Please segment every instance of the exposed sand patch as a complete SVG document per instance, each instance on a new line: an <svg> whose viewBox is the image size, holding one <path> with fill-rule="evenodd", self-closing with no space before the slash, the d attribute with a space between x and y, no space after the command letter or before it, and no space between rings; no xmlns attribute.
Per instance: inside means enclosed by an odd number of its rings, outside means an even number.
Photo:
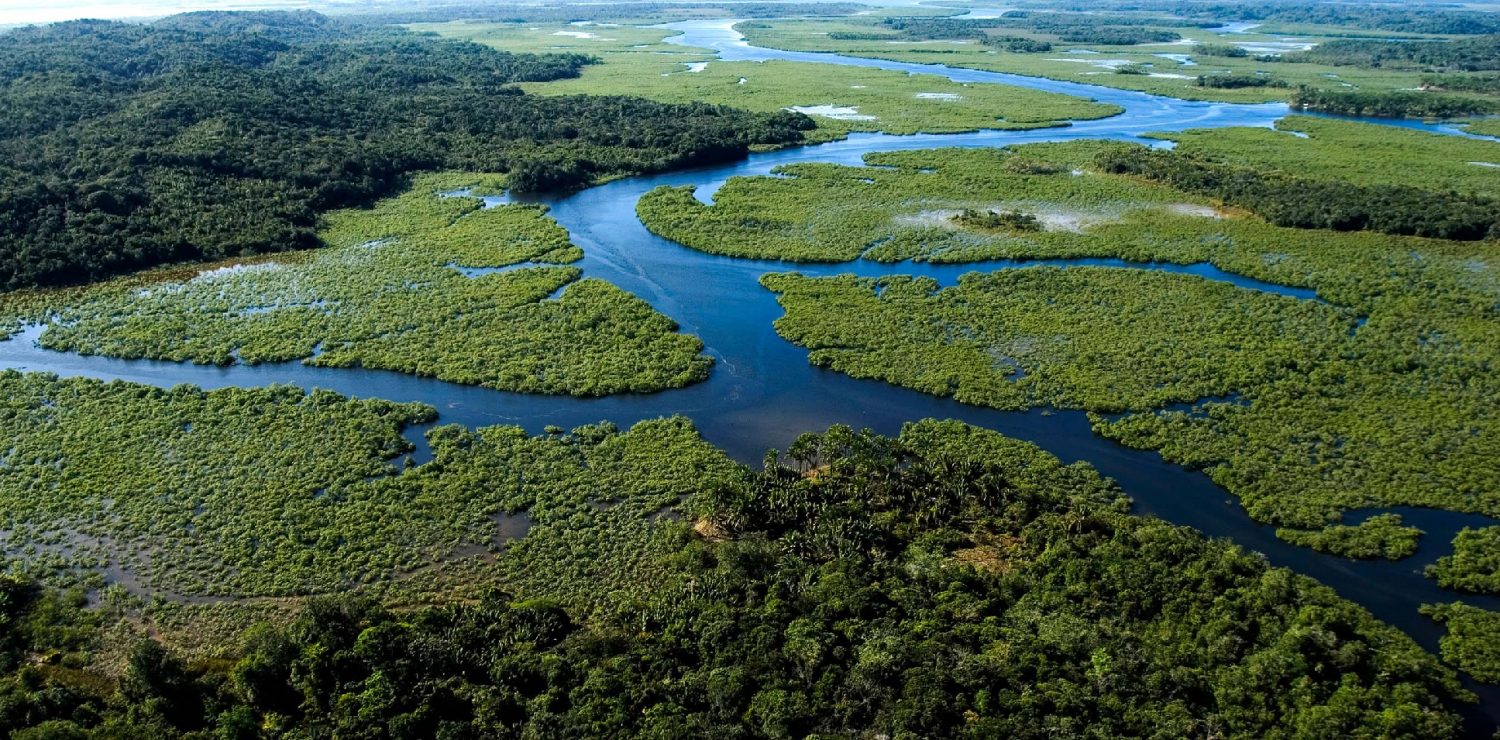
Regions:
<svg viewBox="0 0 1500 740"><path fill-rule="evenodd" d="M560 30L553 33L552 35L570 37L581 39L596 39L598 38L597 34L591 32L577 31L568 31Z"/></svg>
<svg viewBox="0 0 1500 740"><path fill-rule="evenodd" d="M956 101L964 99L961 95L950 93L919 92L914 95L918 99L929 100Z"/></svg>
<svg viewBox="0 0 1500 740"><path fill-rule="evenodd" d="M1093 67L1111 70L1116 70L1122 67L1133 64L1132 60L1124 59L1091 59L1049 58L1045 61L1059 62L1078 63L1086 64Z"/></svg>
<svg viewBox="0 0 1500 740"><path fill-rule="evenodd" d="M239 264L216 268L199 272L192 280L199 281L211 281L251 273L276 271L285 268L281 263L267 262L254 264Z"/></svg>
<svg viewBox="0 0 1500 740"><path fill-rule="evenodd" d="M1046 231L1064 231L1080 233L1093 226L1117 220L1113 215L1054 207L1039 208L1034 206L1001 203L981 206L975 210L1018 211L1035 216ZM904 226L928 228L963 229L954 221L962 209L933 209L895 217L893 223Z"/></svg>
<svg viewBox="0 0 1500 740"><path fill-rule="evenodd" d="M811 106L792 106L783 109L813 116L818 116L838 120L861 121L871 121L877 118L872 115L860 114L857 107L851 106L836 106L829 104Z"/></svg>
<svg viewBox="0 0 1500 740"><path fill-rule="evenodd" d="M1218 219L1225 218L1225 214L1212 207L1203 205L1184 203L1171 204L1167 206L1166 210L1175 214L1193 216L1197 216Z"/></svg>

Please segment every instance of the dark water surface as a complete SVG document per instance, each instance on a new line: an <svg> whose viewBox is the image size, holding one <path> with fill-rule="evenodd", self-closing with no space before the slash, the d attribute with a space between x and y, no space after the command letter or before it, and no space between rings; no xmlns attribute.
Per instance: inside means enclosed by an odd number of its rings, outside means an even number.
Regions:
<svg viewBox="0 0 1500 740"><path fill-rule="evenodd" d="M1459 528L1493 524L1491 518L1427 509L1395 509L1426 534L1419 554L1399 562L1349 561L1281 543L1269 527L1252 522L1229 494L1200 473L1164 462L1157 453L1129 449L1093 434L1083 412L1071 411L1004 412L969 406L879 382L859 380L808 365L806 352L775 336L771 323L781 315L773 296L756 282L766 272L795 270L807 274L919 274L950 285L964 272L1053 264L1092 264L1188 273L1302 299L1317 300L1313 290L1259 282L1203 264L1177 265L1101 260L972 263L961 265L851 263L820 266L711 256L649 234L633 210L638 197L661 185L695 185L706 199L729 177L764 174L780 164L817 161L858 165L867 152L952 146L978 147L1085 138L1133 139L1145 132L1221 126L1268 126L1288 112L1283 104L1243 105L1184 101L1130 91L998 73L750 47L723 21L679 23L677 43L716 49L725 60L782 59L941 74L962 82L1009 84L1091 98L1126 109L1120 116L1050 129L907 136L860 134L838 142L756 155L732 164L620 180L569 195L538 198L584 251L583 274L607 280L644 299L702 339L716 363L709 380L680 390L589 399L507 393L383 371L307 367L299 363L221 367L83 356L37 349L35 328L0 346L0 367L164 385L188 383L207 388L285 383L330 389L347 395L429 403L440 411L440 422L466 425L517 424L536 434L546 425L575 426L607 419L624 427L639 420L680 413L692 419L705 438L741 461L757 463L769 448L784 448L798 434L840 423L894 435L904 422L930 417L958 419L1033 442L1066 461L1084 460L1117 481L1135 501L1134 511L1192 527L1264 554L1271 563L1314 577L1434 650L1443 628L1418 614L1418 605L1457 599L1422 575L1422 568L1445 553ZM1471 711L1471 724L1484 736L1500 717L1500 691L1482 688L1483 705ZM431 457L417 428L408 434L418 445L417 462ZM1500 610L1500 599L1464 596L1465 602ZM1402 121L1403 126L1452 133L1438 126Z"/></svg>

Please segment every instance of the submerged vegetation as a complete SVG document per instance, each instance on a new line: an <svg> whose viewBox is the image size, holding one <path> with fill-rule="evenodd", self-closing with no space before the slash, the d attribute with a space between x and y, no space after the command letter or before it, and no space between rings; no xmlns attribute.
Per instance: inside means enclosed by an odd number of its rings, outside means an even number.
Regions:
<svg viewBox="0 0 1500 740"><path fill-rule="evenodd" d="M77 283L165 263L216 259L315 246L320 216L331 209L364 205L399 188L409 172L447 168L506 172L513 188L532 190L576 187L610 176L732 159L755 145L796 143L812 122L793 113L754 114L701 103L670 105L619 96L554 98L521 94L511 83L575 76L590 59L580 55L512 55L473 45L335 21L310 13L198 13L145 25L84 21L13 30L0 40L0 223L0 287Z"/></svg>
<svg viewBox="0 0 1500 740"><path fill-rule="evenodd" d="M439 194L475 182L475 176L443 175L421 178L407 193L381 202L372 209L333 212L321 237L335 247L283 260L208 269L185 280L142 285L141 277L89 289L80 300L54 307L38 343L48 348L114 356L223 364L302 360L312 365L385 369L505 390L593 396L625 391L646 392L681 386L707 378L711 361L696 338L678 333L676 324L642 301L604 281L579 278L579 270L560 265L582 257L565 232L536 205L508 204L486 209L479 198Z"/></svg>
<svg viewBox="0 0 1500 740"><path fill-rule="evenodd" d="M662 520L677 536L648 579L627 571L602 579L569 579L601 602L590 613L568 598L544 599L528 589L479 592L459 603L399 612L358 596L311 600L290 618L246 631L220 661L186 662L151 641L134 642L114 675L101 669L109 641L74 598L13 577L6 580L5 618L18 628L4 645L5 729L44 727L56 737L91 730L163 737L208 731L236 737L327 734L404 737L713 735L795 737L877 731L888 735L1193 734L1206 725L1227 736L1268 736L1311 728L1340 735L1451 737L1461 729L1445 702L1466 696L1453 675L1404 636L1323 587L1234 548L1159 521L1125 515L1120 493L1085 465L1065 465L1030 445L952 422L910 424L896 441L839 428L804 437L763 470L695 480L685 509L696 522ZM628 471L632 481L683 468L658 433L630 433L642 467ZM550 463L548 451L569 444L500 433L495 441L528 448L510 463L534 471L533 459L579 471L572 453ZM612 436L598 445L579 443L591 464L580 483L611 484ZM574 529L573 542L585 551L596 532ZM462 455L487 455L489 444Z"/></svg>

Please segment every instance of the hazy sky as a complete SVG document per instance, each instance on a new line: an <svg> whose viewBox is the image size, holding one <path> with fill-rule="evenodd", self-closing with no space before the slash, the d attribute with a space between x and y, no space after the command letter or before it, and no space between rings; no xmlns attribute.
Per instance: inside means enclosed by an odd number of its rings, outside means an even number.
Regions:
<svg viewBox="0 0 1500 740"><path fill-rule="evenodd" d="M305 8L328 3L315 3L309 0L0 0L0 25L13 25L50 22L82 18L103 18L112 19L158 17L191 10L205 10L285 8Z"/></svg>

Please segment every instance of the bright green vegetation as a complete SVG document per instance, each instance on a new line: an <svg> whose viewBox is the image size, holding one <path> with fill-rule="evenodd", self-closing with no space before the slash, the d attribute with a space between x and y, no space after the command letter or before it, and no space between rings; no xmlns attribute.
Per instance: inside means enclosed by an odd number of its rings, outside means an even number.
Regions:
<svg viewBox="0 0 1500 740"><path fill-rule="evenodd" d="M382 201L373 209L335 212L320 236L333 247L290 259L209 269L189 278L142 286L139 277L87 291L82 299L58 305L39 341L45 347L91 354L221 364L303 360L311 365L386 369L511 391L597 395L678 387L706 378L711 362L698 339L678 333L676 324L644 302L601 280L579 280L579 270L557 265L581 258L565 231L534 205L506 205L484 210L480 199L438 195L474 181L474 177L448 175L423 177L403 195ZM482 268L520 267L487 274Z"/></svg>
<svg viewBox="0 0 1500 740"><path fill-rule="evenodd" d="M1100 144L1027 147L1025 156L983 149L945 151L939 161L929 152L893 152L867 155L868 168L815 163L778 167L778 178L733 178L715 193L713 206L696 201L690 188L661 188L645 195L636 206L642 221L652 232L704 251L742 257L807 261L846 261L861 257L883 261L910 259L953 261L1059 252L1078 253L1082 230L1091 227L1124 238L1157 219L1193 224L1212 221L1216 213L1205 201L1165 189L1144 187L1125 179L1070 172L1085 163ZM1039 218L1045 230L1016 236L984 228L965 228L960 219L964 210L1022 211ZM1053 154L1061 157L1061 163L1044 161Z"/></svg>
<svg viewBox="0 0 1500 740"><path fill-rule="evenodd" d="M734 159L754 145L796 144L811 121L793 114L760 115L704 104L667 105L635 98L547 97L521 94L512 83L574 76L590 59L579 55L511 55L476 45L335 21L313 13L197 13L144 25L85 21L19 29L0 37L0 197L0 288L79 283L162 264L217 259L316 246L320 216L333 209L366 205L401 188L409 172L460 169L507 173L510 186L522 190L567 189L614 176Z"/></svg>
<svg viewBox="0 0 1500 740"><path fill-rule="evenodd" d="M1275 130L1258 128L1199 129L1155 136L1179 142L1175 152L1211 161L1251 167L1320 180L1336 180L1367 185L1381 184L1453 191L1500 198L1500 170L1473 164L1476 160L1500 163L1500 143L1437 135L1394 127L1293 115L1278 122ZM1304 134L1304 139L1289 132Z"/></svg>
<svg viewBox="0 0 1500 740"><path fill-rule="evenodd" d="M463 602L399 612L362 598L316 599L294 614L243 633L224 660L186 664L152 641L123 649L118 679L100 674L100 616L79 609L77 598L9 577L0 606L9 629L0 652L5 707L0 728L45 727L55 738L87 727L126 736L176 737L193 731L228 736L490 737L499 736L916 736L1192 736L1207 727L1226 737L1335 735L1452 738L1462 729L1444 701L1467 696L1450 672L1405 637L1326 588L1233 547L1153 519L1129 516L1119 491L1085 465L1065 465L1032 446L950 421L909 424L897 441L838 429L801 439L764 470L697 482L686 507L697 521L661 521L678 536L651 579L625 572L606 582L587 580L602 605L587 613L569 599L541 599L528 590L474 591ZM683 453L655 435L631 433L641 464L630 476L660 477ZM612 457L581 444L591 465L583 480L607 483ZM566 443L538 441L524 461ZM585 552L588 531L574 531Z"/></svg>
<svg viewBox="0 0 1500 740"><path fill-rule="evenodd" d="M818 131L808 134L813 140L838 138L851 131L879 131L898 134L1053 126L1064 120L1101 118L1118 113L1120 109L1068 96L1008 86L959 84L937 75L908 75L896 72L818 64L775 61L761 63L713 61L709 51L659 43L670 32L656 29L567 26L518 27L506 24L448 24L416 27L514 52L572 52L593 54L602 60L574 79L523 85L524 90L539 95L609 95L627 89L630 94L668 103L708 102L753 111L775 112L801 106L818 123Z"/></svg>
<svg viewBox="0 0 1500 740"><path fill-rule="evenodd" d="M1305 87L1300 87L1290 102L1294 108L1342 115L1393 118L1449 119L1481 114L1500 112L1500 98L1489 98L1472 95L1459 95L1428 91L1399 90L1370 92L1347 90L1319 90Z"/></svg>
<svg viewBox="0 0 1500 740"><path fill-rule="evenodd" d="M1217 163L1189 153L1149 149L1137 146L1123 146L1101 152L1094 162L1102 172L1144 178L1247 210L1278 226L1345 231L1365 230L1391 234L1471 241L1500 239L1500 199L1403 185L1367 185L1345 180L1307 178L1281 171Z"/></svg>
<svg viewBox="0 0 1500 740"><path fill-rule="evenodd" d="M487 558L502 539L496 516L525 510L536 525L528 550L544 554L558 548L553 529L643 516L724 475L730 463L679 419L643 423L625 434L606 426L532 438L514 427L439 427L426 433L436 458L428 464L402 468L398 457L411 449L400 430L435 417L430 407L351 399L286 387L205 391L185 386L163 391L137 385L8 372L1 376L4 436L12 442L0 471L0 519L5 554L36 564L105 569L112 579L146 595L246 597L328 593L405 578L432 579L428 570L453 560ZM549 568L610 568L630 559L610 556L607 542L584 565L553 559ZM592 512L592 502L632 502L605 512Z"/></svg>
<svg viewBox="0 0 1500 740"><path fill-rule="evenodd" d="M1262 381L1299 374L1303 359L1336 351L1352 326L1352 317L1326 305L1252 291L1191 276L1102 268L1040 268L964 274L956 287L942 289L928 278L809 278L793 274L769 274L761 282L776 293L787 315L775 323L778 334L810 350L809 362L860 377L880 379L966 402L1006 409L1057 406L1108 412L1149 409L1232 393Z"/></svg>
<svg viewBox="0 0 1500 740"><path fill-rule="evenodd" d="M1491 118L1489 119L1480 119L1465 123L1464 129L1472 133L1495 137L1500 137L1500 118Z"/></svg>
<svg viewBox="0 0 1500 740"><path fill-rule="evenodd" d="M1382 558L1397 560L1410 556L1417 551L1421 530L1403 525L1401 516L1394 514L1382 514L1370 517L1356 525L1333 525L1320 530L1300 530L1281 528L1276 529L1276 537L1293 544L1344 557L1355 558Z"/></svg>
<svg viewBox="0 0 1500 740"><path fill-rule="evenodd" d="M1425 614L1446 625L1449 633L1439 641L1444 660L1483 682L1500 684L1500 613L1457 602L1423 607Z"/></svg>
<svg viewBox="0 0 1500 740"><path fill-rule="evenodd" d="M1453 541L1453 554L1441 558L1427 569L1427 574L1436 579L1442 587L1469 592L1500 594L1500 525L1475 529L1467 527L1458 533Z"/></svg>
<svg viewBox="0 0 1500 740"><path fill-rule="evenodd" d="M822 51L916 63L931 63L1073 81L1190 99L1248 103L1289 100L1299 85L1317 89L1357 89L1369 92L1409 90L1421 84L1422 70L1370 68L1263 60L1254 55L1228 57L1181 43L1144 43L1125 46L1066 42L1055 36L1039 35L1044 45L1023 46L1007 40L1032 31L1012 29L1001 19L979 22L989 29L953 38L912 40L874 18L786 19L743 23L737 27L755 45L802 51ZM1187 39L1215 44L1281 41L1280 35L1242 34L1224 36L1196 26L1185 25L1168 29ZM1238 79L1251 78L1263 72L1287 86L1223 88L1198 85L1198 77L1206 75L1232 75ZM1187 66L1158 54L1186 55L1197 65ZM1115 69L1126 66L1138 67L1148 74L1115 74ZM1093 50L1096 54L1076 53L1073 49Z"/></svg>
<svg viewBox="0 0 1500 740"><path fill-rule="evenodd" d="M852 372L1006 408L1056 403L1092 410L1097 431L1135 447L1160 450L1171 461L1202 468L1235 495L1255 519L1289 528L1317 530L1338 522L1346 510L1410 504L1500 515L1500 411L1495 406L1500 328L1494 313L1500 282L1493 243L1444 241L1377 234L1280 228L1241 215L1213 219L1203 200L1163 186L1085 169L1104 143L1023 146L1013 151L947 150L871 155L868 167L812 165L786 169L794 177L732 179L707 207L680 190L660 190L642 199L639 212L652 230L696 248L749 256L808 260L1033 258L1096 257L1211 263L1229 272L1279 284L1314 288L1327 304L1289 299L1211 281L1133 270L1031 269L965 279L942 291L922 281L768 277L788 309L777 329L815 351L811 359ZM950 218L968 208L1000 208L1036 214L1052 222L1042 233L1000 234L963 229ZM1197 408L1179 411L1164 404L1198 400ZM1412 166L1411 179L1438 178Z"/></svg>

